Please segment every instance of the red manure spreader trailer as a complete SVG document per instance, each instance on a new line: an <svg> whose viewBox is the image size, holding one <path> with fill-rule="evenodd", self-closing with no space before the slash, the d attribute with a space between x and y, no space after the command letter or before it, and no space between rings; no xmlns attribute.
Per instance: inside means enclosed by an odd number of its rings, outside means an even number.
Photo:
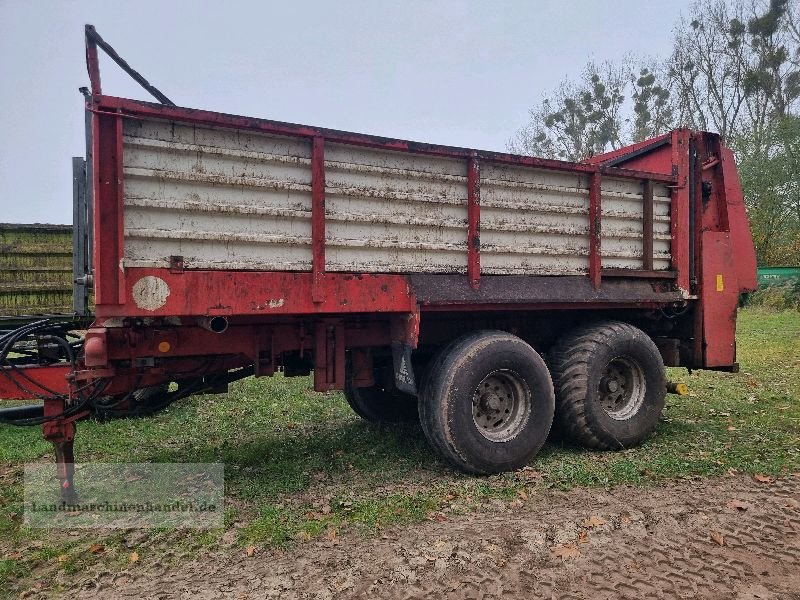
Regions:
<svg viewBox="0 0 800 600"><path fill-rule="evenodd" d="M433 449L457 468L477 474L521 468L540 450L554 421L575 442L600 450L636 446L656 429L668 389L664 365L728 371L736 370L735 330L738 295L756 288L755 256L734 158L717 135L682 129L579 163L427 144L178 107L134 70L88 25L87 159L74 159L75 320L39 320L3 334L0 346L0 399L39 399L39 403L0 410L2 423L43 425L44 436L54 443L63 494L72 494L72 446L77 420L148 415L189 394L224 392L230 382L247 376L312 375L316 391L343 390L354 411L369 422L418 419ZM158 99L152 103L103 95L98 65L99 47ZM93 292L94 314L86 307Z"/></svg>

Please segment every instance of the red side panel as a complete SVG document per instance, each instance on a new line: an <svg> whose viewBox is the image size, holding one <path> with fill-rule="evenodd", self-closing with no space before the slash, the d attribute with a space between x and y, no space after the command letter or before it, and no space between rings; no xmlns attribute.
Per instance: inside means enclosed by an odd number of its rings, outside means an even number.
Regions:
<svg viewBox="0 0 800 600"><path fill-rule="evenodd" d="M653 138L586 159L585 163L602 165L611 163L629 169L666 173L670 173L671 162L670 157L670 145L673 132L669 132Z"/></svg>
<svg viewBox="0 0 800 600"><path fill-rule="evenodd" d="M732 152L721 143L718 135L703 133L693 135L697 155L695 194L695 205L699 210L697 221L701 227L699 234L700 249L698 265L700 284L698 291L700 298L697 326L702 329L702 367L732 367L736 361L735 340L737 304L740 292L753 291L756 286L756 259L745 208L743 195ZM701 337L698 330L696 338Z"/></svg>
<svg viewBox="0 0 800 600"><path fill-rule="evenodd" d="M412 312L416 310L416 299L405 277L400 275L355 275L340 273L321 273L319 283L320 301L315 302L312 297L314 274L306 272L204 271L173 271L157 268L131 268L126 270L125 282L127 303L123 305L98 305L96 311L98 318L115 316L138 317L142 316L287 315L365 312L369 313Z"/></svg>
<svg viewBox="0 0 800 600"><path fill-rule="evenodd" d="M722 146L720 150L721 158L721 165L728 216L728 223L731 237L735 242L732 247L733 258L740 292L747 292L754 291L757 287L757 264L753 241L750 230L741 185L732 151Z"/></svg>
<svg viewBox="0 0 800 600"><path fill-rule="evenodd" d="M737 309L740 284L737 277L738 270L734 256L734 245L731 235L727 232L715 232L705 231L702 236L702 281L701 288L703 320L704 356L704 367L725 367L733 365L736 359L735 338Z"/></svg>

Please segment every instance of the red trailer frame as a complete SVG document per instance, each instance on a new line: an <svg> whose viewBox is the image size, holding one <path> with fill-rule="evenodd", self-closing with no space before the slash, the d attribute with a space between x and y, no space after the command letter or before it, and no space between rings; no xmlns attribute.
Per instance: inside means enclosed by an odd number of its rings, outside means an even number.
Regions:
<svg viewBox="0 0 800 600"><path fill-rule="evenodd" d="M289 375L313 371L316 390L344 389L349 370L355 387L373 385L373 350L391 348L410 359L412 350L440 346L476 319L522 335L535 323L538 331L528 336L545 349L558 334L559 323L590 319L592 314L625 315L653 336L667 365L735 370L735 319L739 293L755 289L755 256L733 155L714 134L680 130L579 163L420 143L178 107L131 68L87 25L86 57L91 87L85 106L90 117L93 220L93 274L96 310L79 361L23 368L0 366L0 398L33 398L56 392L44 402L44 436L56 443L59 464L70 463L74 422L90 414L90 408L68 412L81 387L102 381L104 395L125 397L131 390L189 378L206 380L249 367L255 375L270 375L282 367ZM124 235L123 119L152 119L261 132L305 139L312 147L312 269L308 272L276 272L187 270L180 256L171 257L170 268L122 268ZM331 142L464 160L468 177L467 275L331 273L325 270L325 146ZM589 176L589 273L585 276L482 275L481 271L480 166L493 163L577 173ZM601 268L601 178L606 177L638 181L643 188L643 270ZM96 49L100 46L162 103L157 104L103 95ZM672 191L670 270L653 270L653 183L666 184ZM171 291L161 307L144 310L133 301L135 284L145 277L159 277ZM71 486L67 467L62 467L62 481ZM404 384L415 392L414 376Z"/></svg>

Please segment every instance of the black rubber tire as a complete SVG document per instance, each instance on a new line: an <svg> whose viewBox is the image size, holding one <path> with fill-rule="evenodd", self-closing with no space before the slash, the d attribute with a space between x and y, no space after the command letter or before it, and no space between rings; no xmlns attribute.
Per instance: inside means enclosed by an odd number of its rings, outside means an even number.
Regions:
<svg viewBox="0 0 800 600"><path fill-rule="evenodd" d="M556 396L556 421L558 430L574 442L589 448L612 450L634 447L652 435L659 421L666 399L666 378L664 364L659 350L649 336L639 329L625 322L610 321L578 328L557 343L550 351L550 364ZM638 366L645 387L640 406L630 415L623 418L613 418L601 405L601 381L609 364L619 358Z"/></svg>
<svg viewBox="0 0 800 600"><path fill-rule="evenodd" d="M417 398L399 391L393 386L389 380L392 376L391 366L384 366L375 368L376 386L362 388L353 386L350 377L347 378L344 392L346 400L355 413L365 420L374 423L398 423L418 421Z"/></svg>
<svg viewBox="0 0 800 600"><path fill-rule="evenodd" d="M419 398L419 412L422 428L429 442L442 457L460 470L475 474L489 474L517 469L529 463L545 442L552 423L554 410L554 392L549 372L541 356L522 339L502 331L481 331L466 335L454 341L440 352L431 365ZM511 373L526 384L530 394L530 415L520 422L519 429L512 438L502 441L493 441L482 434L473 416L473 396L486 377L497 372Z"/></svg>

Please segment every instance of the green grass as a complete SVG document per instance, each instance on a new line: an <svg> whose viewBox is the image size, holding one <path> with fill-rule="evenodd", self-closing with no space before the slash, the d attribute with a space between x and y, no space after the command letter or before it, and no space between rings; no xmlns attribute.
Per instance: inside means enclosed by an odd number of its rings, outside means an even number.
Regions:
<svg viewBox="0 0 800 600"><path fill-rule="evenodd" d="M75 445L76 457L83 462L224 462L226 466L226 529L203 532L155 531L141 537L135 546L142 563L172 560L218 544L228 530L239 546L284 547L318 536L332 536L345 529L372 533L390 525L438 519L477 509L489 502L508 502L542 487L606 486L616 484L641 485L671 479L738 472L780 475L800 470L800 313L794 311L774 312L751 308L740 313L738 343L741 374L672 370L670 377L688 383L690 396L669 396L665 417L656 434L641 447L616 453L591 452L559 444L548 444L527 470L489 477L471 477L449 470L431 453L418 426L388 427L369 425L354 416L341 395L310 392L310 379L248 379L235 384L227 395L191 398L152 418L105 423L80 423ZM51 461L51 446L42 440L38 428L0 428L0 586L8 595L50 578L54 572L77 573L98 562L111 569L126 565L132 548L126 546L126 533L88 532L75 539L64 532L29 530L21 525L23 463ZM106 550L96 555L86 550L93 543L102 543Z"/></svg>

